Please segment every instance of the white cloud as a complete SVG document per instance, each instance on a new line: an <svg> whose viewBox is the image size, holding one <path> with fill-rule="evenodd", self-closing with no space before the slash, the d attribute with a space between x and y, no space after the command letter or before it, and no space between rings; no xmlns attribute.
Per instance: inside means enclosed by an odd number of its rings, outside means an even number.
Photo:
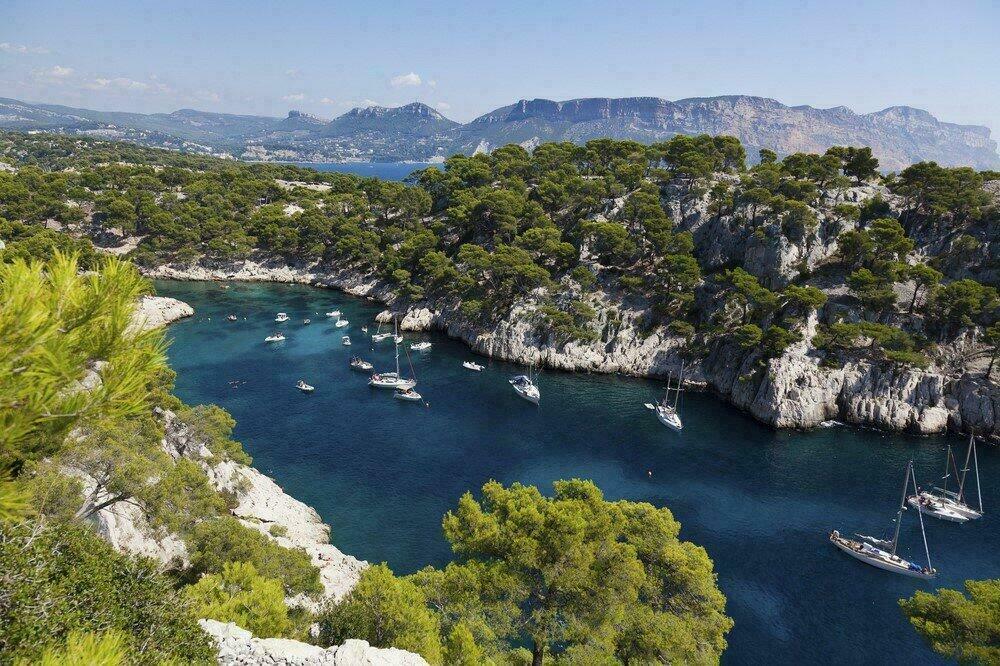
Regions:
<svg viewBox="0 0 1000 666"><path fill-rule="evenodd" d="M93 90L112 90L140 92L151 90L158 92L168 92L169 90L164 84L157 84L152 87L147 83L124 77L104 78L98 77L84 84L84 87Z"/></svg>
<svg viewBox="0 0 1000 666"><path fill-rule="evenodd" d="M295 93L293 94L289 94L282 97L283 100L292 102L297 101L303 101L306 97L304 93Z"/></svg>
<svg viewBox="0 0 1000 666"><path fill-rule="evenodd" d="M24 54L45 54L50 53L48 49L44 47L23 45L6 42L0 42L0 51L7 53Z"/></svg>
<svg viewBox="0 0 1000 666"><path fill-rule="evenodd" d="M389 82L392 87L413 87L421 85L422 81L421 77L417 74L413 72L406 74L402 74L391 78Z"/></svg>
<svg viewBox="0 0 1000 666"><path fill-rule="evenodd" d="M321 104L328 105L334 105L338 103L335 100L328 97L323 97L320 101Z"/></svg>
<svg viewBox="0 0 1000 666"><path fill-rule="evenodd" d="M37 75L43 78L56 79L62 80L71 76L74 72L73 68L56 65L51 68L37 72Z"/></svg>
<svg viewBox="0 0 1000 666"><path fill-rule="evenodd" d="M379 102L369 99L364 99L360 104L361 107L368 108L366 107L380 106Z"/></svg>
<svg viewBox="0 0 1000 666"><path fill-rule="evenodd" d="M447 103L442 101L443 102L439 102L435 105L437 109L442 110L447 110L451 108L450 104Z"/></svg>

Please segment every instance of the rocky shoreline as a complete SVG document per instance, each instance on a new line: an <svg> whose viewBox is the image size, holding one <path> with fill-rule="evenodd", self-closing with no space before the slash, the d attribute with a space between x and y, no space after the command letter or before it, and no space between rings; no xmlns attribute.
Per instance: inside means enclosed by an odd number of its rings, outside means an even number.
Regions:
<svg viewBox="0 0 1000 666"><path fill-rule="evenodd" d="M896 369L865 362L851 362L840 368L823 368L803 341L791 347L761 371L754 355L731 345L715 345L705 359L686 370L691 385L705 387L762 422L777 428L809 429L831 420L863 427L925 435L970 432L997 439L1000 428L1000 386L968 373L958 376L915 369ZM639 313L618 306L619 322L597 321L606 332L601 341L585 344L572 342L557 348L538 338L530 322L530 305L520 305L491 330L475 330L456 312L426 304L401 309L400 327L405 330L438 330L465 342L476 353L506 361L541 364L558 370L613 373L658 379L678 370L683 340L661 329L651 332L639 331ZM354 270L325 267L314 264L295 266L261 257L226 265L165 265L143 271L149 277L164 279L298 283L338 290L393 306L397 298L392 288L381 280ZM807 331L815 330L816 319L809 320Z"/></svg>

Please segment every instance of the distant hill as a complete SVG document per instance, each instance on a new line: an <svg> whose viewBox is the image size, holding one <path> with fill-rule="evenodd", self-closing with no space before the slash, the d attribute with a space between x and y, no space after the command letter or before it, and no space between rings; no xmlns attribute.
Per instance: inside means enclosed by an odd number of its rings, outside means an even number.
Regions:
<svg viewBox="0 0 1000 666"><path fill-rule="evenodd" d="M544 141L563 140L581 143L596 137L626 138L648 143L680 134L729 134L739 137L751 153L766 147L783 155L797 151L820 152L833 145L870 145L886 170L897 170L920 160L933 160L948 166L967 165L982 169L1000 167L1000 155L987 127L943 123L925 111L901 105L870 114L858 114L845 107L819 109L808 106L789 107L773 99L748 96L723 96L672 101L651 97L579 99L559 102L545 99L523 100L487 113L464 125L451 120L422 102L403 106L356 108L330 121L293 110L284 118L213 113L185 109L166 114L103 112L0 98L0 129L39 130L93 134L153 145L208 152L224 152L247 159L285 159L309 161L364 160L426 160L458 152L471 153L515 142L530 148Z"/></svg>

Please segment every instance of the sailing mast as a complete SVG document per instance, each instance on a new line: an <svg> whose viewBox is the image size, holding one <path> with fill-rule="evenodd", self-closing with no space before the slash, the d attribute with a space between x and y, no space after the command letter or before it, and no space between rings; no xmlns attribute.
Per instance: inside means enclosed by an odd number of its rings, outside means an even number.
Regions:
<svg viewBox="0 0 1000 666"><path fill-rule="evenodd" d="M970 434L970 441L960 478L957 500L965 505L964 490L965 482L974 443L974 435Z"/></svg>
<svg viewBox="0 0 1000 666"><path fill-rule="evenodd" d="M949 467L952 463L952 448L950 444L947 446L946 457L944 475L942 478L943 482L942 486L942 490L947 493L948 480L950 476L950 469Z"/></svg>
<svg viewBox="0 0 1000 666"><path fill-rule="evenodd" d="M912 467L912 461L910 461L907 466L906 474L904 479L901 502L897 513L896 524L894 535L892 542L891 554L896 555L897 548L900 531L902 514L905 508L905 503Z"/></svg>
<svg viewBox="0 0 1000 666"><path fill-rule="evenodd" d="M974 435L970 439L970 443L972 447L974 467L975 471L979 509L981 515L983 512L983 508L979 475L977 454L974 439Z"/></svg>
<svg viewBox="0 0 1000 666"><path fill-rule="evenodd" d="M933 571L926 534L922 517L922 513L919 509L917 512L920 524L923 542L925 549L925 553L927 561L927 568L929 571ZM912 471L913 464L912 459L908 465L908 475L911 475L914 492L915 494L919 495L919 490L916 483L915 476ZM899 529L897 524L897 535ZM893 553L895 554L895 545Z"/></svg>
<svg viewBox="0 0 1000 666"><path fill-rule="evenodd" d="M682 360L681 364L680 371L678 379L678 383L675 396L674 404L673 407L676 412L677 408L681 391L683 372L684 365ZM669 391L669 384L668 386L668 393Z"/></svg>
<svg viewBox="0 0 1000 666"><path fill-rule="evenodd" d="M394 315L394 338L393 336L394 342L395 356L396 376L397 380L401 379L400 370L399 358L398 349L399 345L398 338L398 320Z"/></svg>

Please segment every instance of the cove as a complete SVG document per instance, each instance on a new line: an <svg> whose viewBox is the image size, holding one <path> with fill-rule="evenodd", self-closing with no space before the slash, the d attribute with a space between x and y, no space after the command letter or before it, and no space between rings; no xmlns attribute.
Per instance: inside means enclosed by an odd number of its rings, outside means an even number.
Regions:
<svg viewBox="0 0 1000 666"><path fill-rule="evenodd" d="M404 334L406 341L431 340L430 353L411 353L420 390L430 407L393 400L389 392L369 389L365 377L347 369L349 356L360 353L384 370L392 364L392 343L380 342L372 353L359 327L370 325L382 306L337 292L296 285L156 282L157 292L192 304L196 315L168 328L178 396L189 403L218 403L238 421L235 435L254 458L254 464L295 497L316 508L332 529L331 541L345 552L373 562L386 561L399 575L446 562L452 556L440 528L441 518L467 489L476 492L487 479L535 484L547 493L556 478L592 478L610 499L625 498L669 507L682 525L681 537L705 547L713 560L735 624L723 662L730 664L872 663L943 663L923 643L899 611L896 601L920 589L961 588L964 579L1000 578L1000 535L993 510L1000 506L1000 454L994 446L978 448L986 517L963 526L927 519L927 534L938 579L929 583L881 572L849 558L826 542L829 529L878 535L891 528L906 461L913 458L918 480L924 484L941 476L946 443L964 447L959 439L909 437L838 427L805 432L781 432L765 427L710 394L685 393L680 406L686 429L679 435L662 426L642 404L660 397L664 383L612 376L543 372L539 379L541 405L536 407L514 395L506 380L524 368L474 357L463 344L439 334ZM904 515L900 554L923 560L915 512ZM352 324L336 330L322 313L337 308ZM461 361L475 358L487 366L481 374L462 369ZM288 337L283 344L265 345L264 338L278 328ZM293 387L300 377L317 388L305 396ZM292 318L280 326L272 321L279 310ZM341 346L345 331L355 344Z"/></svg>

